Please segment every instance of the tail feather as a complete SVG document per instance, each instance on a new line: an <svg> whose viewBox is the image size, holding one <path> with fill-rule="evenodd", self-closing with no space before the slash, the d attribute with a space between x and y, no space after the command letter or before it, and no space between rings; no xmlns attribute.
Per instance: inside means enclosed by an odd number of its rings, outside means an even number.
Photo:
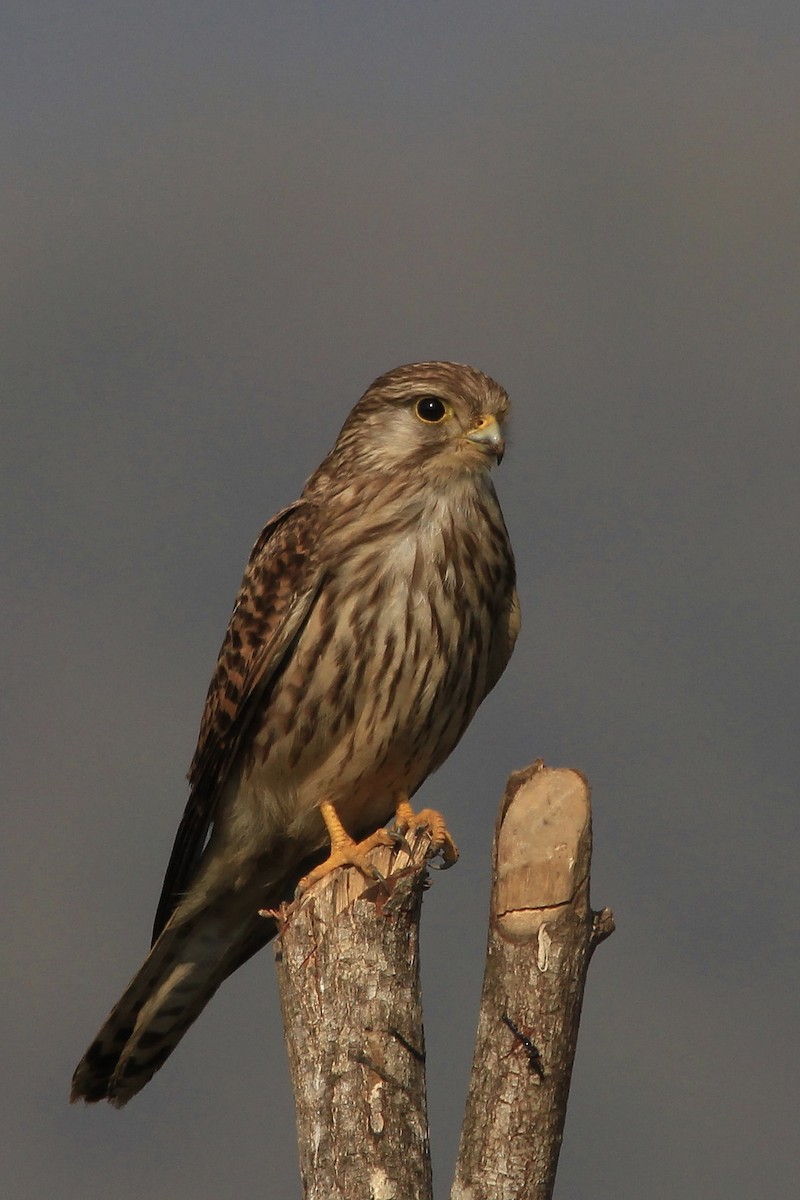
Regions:
<svg viewBox="0 0 800 1200"><path fill-rule="evenodd" d="M242 945L252 953L275 935L275 923L258 916L256 905L249 905L243 917L238 901L239 921L233 923L229 906L217 902L188 919L167 926L81 1060L73 1076L71 1101L96 1102L105 1099L120 1108L156 1073L232 969L231 960L242 961Z"/></svg>

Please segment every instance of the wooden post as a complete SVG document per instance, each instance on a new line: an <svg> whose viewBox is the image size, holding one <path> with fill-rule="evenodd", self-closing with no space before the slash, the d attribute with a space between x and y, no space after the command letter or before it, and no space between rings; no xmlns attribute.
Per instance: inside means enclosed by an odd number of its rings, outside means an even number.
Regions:
<svg viewBox="0 0 800 1200"><path fill-rule="evenodd" d="M382 846L369 855L387 883L372 883L353 868L338 869L287 910L275 949L296 1111L303 1195L308 1200L432 1200L425 1085L425 1057L419 979L418 927L430 840L426 832L409 835L410 851ZM496 826L488 949L473 1068L451 1200L550 1200L554 1187L586 975L594 947L614 930L611 910L593 913L589 901L591 819L588 782L576 771L548 769L539 761L509 778Z"/></svg>
<svg viewBox="0 0 800 1200"><path fill-rule="evenodd" d="M276 960L296 1108L301 1176L305 1200L429 1200L432 1194L425 1083L425 1053L419 981L418 928L430 838L422 831L408 835L411 853L385 846L373 851L369 859L387 880L386 887L368 880L353 868L340 869L318 884L290 910L276 945Z"/></svg>
<svg viewBox="0 0 800 1200"><path fill-rule="evenodd" d="M473 1068L451 1200L550 1200L554 1187L587 969L594 947L614 930L611 910L593 913L588 902L591 851L591 815L588 783L577 771L549 769L538 762L510 777L496 825L488 948Z"/></svg>

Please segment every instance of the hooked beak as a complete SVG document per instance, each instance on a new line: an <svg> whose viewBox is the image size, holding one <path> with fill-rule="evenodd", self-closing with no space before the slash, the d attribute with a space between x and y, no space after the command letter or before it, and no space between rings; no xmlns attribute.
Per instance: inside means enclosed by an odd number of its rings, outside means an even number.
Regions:
<svg viewBox="0 0 800 1200"><path fill-rule="evenodd" d="M489 415L483 417L478 425L466 434L467 440L477 444L488 452L494 455L498 464L502 461L505 447L504 439L499 424L494 416Z"/></svg>

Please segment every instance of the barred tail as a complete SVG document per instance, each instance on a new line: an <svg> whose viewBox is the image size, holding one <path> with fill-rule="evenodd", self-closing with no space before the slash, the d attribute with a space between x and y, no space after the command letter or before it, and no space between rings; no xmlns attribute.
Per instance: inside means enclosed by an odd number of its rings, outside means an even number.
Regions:
<svg viewBox="0 0 800 1200"><path fill-rule="evenodd" d="M117 1107L121 1107L147 1083L164 1062L230 972L275 935L275 923L258 915L253 906L244 919L232 927L230 910L218 902L182 922L168 924L75 1070L72 1083L71 1102L83 1100L89 1104L105 1099Z"/></svg>

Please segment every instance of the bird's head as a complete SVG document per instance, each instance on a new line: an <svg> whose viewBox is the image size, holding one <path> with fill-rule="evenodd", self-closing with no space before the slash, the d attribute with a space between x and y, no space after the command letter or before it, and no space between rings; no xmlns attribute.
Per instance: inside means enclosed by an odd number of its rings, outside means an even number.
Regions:
<svg viewBox="0 0 800 1200"><path fill-rule="evenodd" d="M378 378L355 406L345 424L328 461L331 467L344 466L364 472L418 471L426 478L486 471L496 462L500 463L504 450L504 425L511 407L506 393L494 380L472 367L448 362L427 362L401 366Z"/></svg>

